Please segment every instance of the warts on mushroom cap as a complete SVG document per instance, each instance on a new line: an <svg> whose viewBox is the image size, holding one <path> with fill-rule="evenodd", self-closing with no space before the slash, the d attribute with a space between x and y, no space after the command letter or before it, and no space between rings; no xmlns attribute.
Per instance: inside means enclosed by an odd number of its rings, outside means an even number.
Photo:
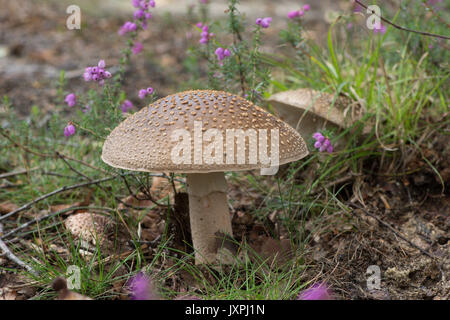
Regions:
<svg viewBox="0 0 450 320"><path fill-rule="evenodd" d="M203 152L203 149L197 150L194 140L200 133L200 137L210 129L217 130L225 143L227 131L240 130L246 132L262 130L267 130L267 139L271 139L272 130L276 130L279 134L279 165L300 159L308 154L307 148L301 136L292 128L276 117L246 99L227 92L208 90L198 90L181 92L162 98L129 117L113 130L106 140L103 149L102 159L111 166L129 170L159 172L163 171L178 172L207 172L258 169L265 166L260 160L255 163L250 161L250 154L247 141L244 147L236 143L234 150L236 160L238 152L245 153L245 163L180 164L174 163L171 152L177 145L179 141L171 139L177 130L187 130L190 134L193 153L191 158L195 158L195 152ZM221 158L226 159L228 148L223 148ZM201 123L200 131L195 132L196 121ZM217 141L201 143L203 148ZM270 141L267 145L267 153L272 152Z"/></svg>

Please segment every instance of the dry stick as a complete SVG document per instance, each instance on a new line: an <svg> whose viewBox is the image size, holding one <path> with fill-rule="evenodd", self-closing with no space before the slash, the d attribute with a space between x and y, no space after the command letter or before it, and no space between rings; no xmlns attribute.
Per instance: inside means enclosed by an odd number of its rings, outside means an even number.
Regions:
<svg viewBox="0 0 450 320"><path fill-rule="evenodd" d="M449 40L450 38L450 37L442 35L435 34L427 32L414 30L403 27L396 24L384 18L380 15L376 15L377 14L373 11L370 12L380 18L382 21L387 23L400 30L419 34L427 36L435 37ZM355 2L367 10L368 8L367 6L363 4L358 0L354 0L354 2Z"/></svg>
<svg viewBox="0 0 450 320"><path fill-rule="evenodd" d="M432 7L428 4L428 1L423 1L422 3L430 10L435 17L436 17L444 24L449 28L450 28L450 24L445 21L440 15L436 13Z"/></svg>
<svg viewBox="0 0 450 320"><path fill-rule="evenodd" d="M116 175L116 176L99 179L81 183L69 186L64 186L49 193L43 195L24 205L17 209L6 214L2 216L0 216L0 221L1 221L13 215L28 209L29 208L33 205L52 196L62 192L79 188L84 187L90 185L97 184L108 181L112 180L120 176L121 175Z"/></svg>
<svg viewBox="0 0 450 320"><path fill-rule="evenodd" d="M61 214L67 212L79 210L83 210L88 209L92 211L104 211L115 212L114 210L109 208L103 207L78 206L74 206L72 207L66 208L59 211L42 216L39 217L31 220L8 232L1 236L0 235L0 240L6 239L8 237L26 228L31 225L53 217ZM54 227L55 225L51 226Z"/></svg>
<svg viewBox="0 0 450 320"><path fill-rule="evenodd" d="M11 136L7 134L5 130L0 127L0 134L7 138L13 145L20 148L25 151L33 154L40 157L54 158L58 157L64 160L66 159L77 162L83 165L102 172L109 174L106 170L99 168L89 164L82 161L60 153L58 152L55 154L41 153L33 150L25 146L14 140ZM68 165L71 170L84 177L88 179L92 183L87 183L88 185L95 183L95 182L83 174L77 171L71 166L69 165L67 161L63 161ZM138 210L142 210L143 208L136 207L128 204L119 199L118 197L114 196L115 199L127 207L132 208ZM4 216L0 216L0 221L9 216L16 212L12 212ZM66 190L63 190L58 192L49 194L49 196L61 192ZM27 207L20 211L27 209ZM101 189L104 190L106 193L106 189ZM109 179L117 177L117 176L114 177ZM54 191L61 190L59 189Z"/></svg>
<svg viewBox="0 0 450 320"><path fill-rule="evenodd" d="M148 197L146 198L140 198L136 196L138 195L134 193L129 185L127 179L126 181L126 177L122 177L125 184L131 196L135 199L139 201L145 200L149 200L153 203L158 206L167 207L167 205L161 204L154 200L152 196L146 192L145 195ZM140 207L140 206L136 208L146 209L149 207Z"/></svg>
<svg viewBox="0 0 450 320"><path fill-rule="evenodd" d="M37 271L36 271L30 266L17 257L7 246L4 241L0 239L0 248L3 252L6 257L28 271L28 272L32 273L37 276L38 275ZM3 226L0 222L0 234L2 234L3 230Z"/></svg>
<svg viewBox="0 0 450 320"><path fill-rule="evenodd" d="M65 159L63 155L61 155L57 150L55 153L69 168L71 170L77 174L90 181L92 181L92 179L81 172L72 167L70 163Z"/></svg>
<svg viewBox="0 0 450 320"><path fill-rule="evenodd" d="M2 179L12 177L17 175L28 174L30 172L35 171L39 169L38 167L36 167L29 169L25 169L17 171L9 172L2 174L0 174L0 179Z"/></svg>
<svg viewBox="0 0 450 320"><path fill-rule="evenodd" d="M389 224L385 222L375 215L371 213L362 207L350 202L348 205L356 209L360 209L361 210L367 215L375 219L380 223L385 226L389 229L397 236L408 243L411 246L417 249L424 254L432 258L438 259L438 258L424 249L415 244L408 239L396 230Z"/></svg>

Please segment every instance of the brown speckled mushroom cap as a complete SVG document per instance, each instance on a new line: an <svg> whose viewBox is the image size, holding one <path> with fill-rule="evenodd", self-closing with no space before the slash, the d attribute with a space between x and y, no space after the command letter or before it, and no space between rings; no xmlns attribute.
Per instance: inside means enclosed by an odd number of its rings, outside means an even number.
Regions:
<svg viewBox="0 0 450 320"><path fill-rule="evenodd" d="M70 231L70 232L74 238L81 239L91 243L95 245L97 238L102 244L106 239L106 235L112 223L111 219L102 215L86 212L82 213L78 213L70 216L64 222L66 229Z"/></svg>
<svg viewBox="0 0 450 320"><path fill-rule="evenodd" d="M353 124L354 120L361 118L361 111L359 107L357 110L350 110L351 100L342 96L336 97L330 93L316 91L308 88L301 88L299 89L286 91L277 93L271 96L267 101L272 104L279 113L281 118L284 119L284 113L289 111L290 108L298 109L300 111L305 111L316 117L319 117L336 125L342 128L346 128Z"/></svg>
<svg viewBox="0 0 450 320"><path fill-rule="evenodd" d="M245 170L264 168L269 165L261 163L259 156L256 163L249 163L249 151L248 138L245 139L245 162L240 164L236 162L227 164L226 157L226 130L231 129L253 130L265 129L267 133L267 154L271 155L271 129L278 129L279 135L279 165L304 158L308 153L306 144L298 132L281 120L249 101L233 94L221 91L203 90L197 90L177 93L158 100L147 107L130 116L115 128L106 139L103 147L102 160L111 166L134 171L160 172L165 171L184 173L198 173ZM194 144L194 121L201 121L201 130L203 134L209 129L217 129L223 137L223 163L197 163L193 160L187 164L183 163L175 164L171 157L171 150L180 142L172 140L172 133L178 129L183 129L191 133L192 159L194 159ZM234 150L236 160L239 146L236 144ZM203 142L203 149L207 145L213 142Z"/></svg>

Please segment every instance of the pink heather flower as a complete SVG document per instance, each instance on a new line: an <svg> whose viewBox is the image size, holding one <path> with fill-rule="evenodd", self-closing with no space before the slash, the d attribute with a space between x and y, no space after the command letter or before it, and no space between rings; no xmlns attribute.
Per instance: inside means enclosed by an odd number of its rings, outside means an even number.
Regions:
<svg viewBox="0 0 450 320"><path fill-rule="evenodd" d="M229 57L231 53L228 49L225 49L220 47L215 50L215 53L220 63L225 57Z"/></svg>
<svg viewBox="0 0 450 320"><path fill-rule="evenodd" d="M135 43L132 49L132 53L135 55L139 54L143 49L143 44L140 42L135 42Z"/></svg>
<svg viewBox="0 0 450 320"><path fill-rule="evenodd" d="M151 87L148 87L146 90L147 94L152 94L154 91L155 90Z"/></svg>
<svg viewBox="0 0 450 320"><path fill-rule="evenodd" d="M144 11L143 9L139 9L135 11L133 15L134 19L137 20L141 19L144 15Z"/></svg>
<svg viewBox="0 0 450 320"><path fill-rule="evenodd" d="M347 25L347 29L350 30L353 26L353 25L350 21Z"/></svg>
<svg viewBox="0 0 450 320"><path fill-rule="evenodd" d="M130 32L135 31L137 30L137 26L136 23L128 21L124 23L119 30L119 35L123 35Z"/></svg>
<svg viewBox="0 0 450 320"><path fill-rule="evenodd" d="M155 7L155 1L153 0L145 1L147 0L132 0L132 5L138 9L134 12L133 17L135 21L140 21L141 23L140 25L144 30L147 29L147 21L152 18L152 14L149 11L150 7L153 8ZM137 30L137 24L133 22L127 22L119 29L119 34L122 35L129 32Z"/></svg>
<svg viewBox="0 0 450 320"><path fill-rule="evenodd" d="M377 28L375 25L375 28L373 30L374 34L378 34L378 33L382 34L386 34L385 33L387 29L386 26L380 23L380 24Z"/></svg>
<svg viewBox="0 0 450 320"><path fill-rule="evenodd" d="M317 141L314 143L314 147L320 151L321 152L327 151L328 153L332 153L334 149L335 148L331 145L331 141L320 133L321 132L315 132L312 137Z"/></svg>
<svg viewBox="0 0 450 320"><path fill-rule="evenodd" d="M256 24L261 26L263 28L267 28L269 27L272 20L272 18L270 17L266 17L264 18L257 18L255 22Z"/></svg>
<svg viewBox="0 0 450 320"><path fill-rule="evenodd" d="M69 107L72 107L76 105L76 95L73 93L68 94L65 98L65 100L64 100Z"/></svg>
<svg viewBox="0 0 450 320"><path fill-rule="evenodd" d="M149 277L148 277L143 273L139 273L131 279L130 285L131 295L131 299L136 300L157 300L158 298L157 294L155 294L153 286Z"/></svg>
<svg viewBox="0 0 450 320"><path fill-rule="evenodd" d="M112 74L104 69L106 65L104 60L100 60L97 66L91 67L87 67L84 72L83 77L86 82L92 81L96 81L100 86L104 85L104 80L112 77Z"/></svg>
<svg viewBox="0 0 450 320"><path fill-rule="evenodd" d="M309 11L310 9L310 5L309 4L305 4L303 7L304 12L305 11Z"/></svg>
<svg viewBox="0 0 450 320"><path fill-rule="evenodd" d="M292 11L288 12L287 16L289 19L293 19L299 16L299 11L297 10Z"/></svg>
<svg viewBox="0 0 450 320"><path fill-rule="evenodd" d="M202 22L198 22L196 25L196 27L201 28L202 28L203 24Z"/></svg>
<svg viewBox="0 0 450 320"><path fill-rule="evenodd" d="M209 27L206 25L204 25L202 26L201 39L198 41L202 44L206 44L210 39L210 38L214 37L214 33L209 33Z"/></svg>
<svg viewBox="0 0 450 320"><path fill-rule="evenodd" d="M125 100L122 104L120 108L121 108L122 112L124 113L133 108L134 107L131 101L127 100Z"/></svg>
<svg viewBox="0 0 450 320"><path fill-rule="evenodd" d="M64 129L64 134L66 138L67 136L67 138L75 134L76 130L74 125L71 123L69 123Z"/></svg>
<svg viewBox="0 0 450 320"><path fill-rule="evenodd" d="M140 91L139 89L139 93L138 95L140 99L144 99L147 95L147 90L145 89L141 89Z"/></svg>
<svg viewBox="0 0 450 320"><path fill-rule="evenodd" d="M314 285L308 289L299 294L297 298L297 300L334 300L332 291L330 289L326 284L322 283L319 283Z"/></svg>

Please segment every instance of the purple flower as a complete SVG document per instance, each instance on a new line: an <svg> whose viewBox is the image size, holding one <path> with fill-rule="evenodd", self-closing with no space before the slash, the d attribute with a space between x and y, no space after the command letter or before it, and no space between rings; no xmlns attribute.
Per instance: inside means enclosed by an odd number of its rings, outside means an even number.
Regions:
<svg viewBox="0 0 450 320"><path fill-rule="evenodd" d="M97 71L102 71L103 68L104 70L105 66L105 62L104 60L100 60L98 63L98 68L101 68Z"/></svg>
<svg viewBox="0 0 450 320"><path fill-rule="evenodd" d="M375 26L373 30L374 34L378 34L378 33L382 34L386 34L385 33L387 29L386 26L380 23L380 25L379 26Z"/></svg>
<svg viewBox="0 0 450 320"><path fill-rule="evenodd" d="M140 99L144 99L147 95L149 95L153 94L154 90L152 87L149 87L145 89L140 89L138 95Z"/></svg>
<svg viewBox="0 0 450 320"><path fill-rule="evenodd" d="M146 97L147 93L146 89L141 89L140 91L139 89L139 93L138 95L140 99L144 99Z"/></svg>
<svg viewBox="0 0 450 320"><path fill-rule="evenodd" d="M140 20L140 25L144 30L147 29L147 21L152 18L152 14L149 11L150 7L153 8L155 7L155 0L132 0L132 5L138 9L134 12L133 17L135 22L127 22L120 28L119 33L121 36L129 32L136 31L138 24L134 23Z"/></svg>
<svg viewBox="0 0 450 320"><path fill-rule="evenodd" d="M323 133L318 132L314 133L312 137L317 141L314 143L314 147L320 151L321 152L327 151L328 153L332 153L334 149L335 148L331 145L331 141L326 137L321 134Z"/></svg>
<svg viewBox="0 0 450 320"><path fill-rule="evenodd" d="M136 23L128 21L124 23L119 30L119 35L123 35L130 32L135 31L137 30L137 26Z"/></svg>
<svg viewBox="0 0 450 320"><path fill-rule="evenodd" d="M289 19L293 19L299 16L299 11L297 10L292 11L288 12L287 16Z"/></svg>
<svg viewBox="0 0 450 320"><path fill-rule="evenodd" d="M150 279L143 273L139 273L131 279L130 285L131 295L131 299L136 300L157 300L158 296L155 294L153 286Z"/></svg>
<svg viewBox="0 0 450 320"><path fill-rule="evenodd" d="M350 30L353 26L353 25L350 21L347 25L347 29Z"/></svg>
<svg viewBox="0 0 450 320"><path fill-rule="evenodd" d="M104 84L104 80L112 77L112 74L104 69L106 65L104 60L100 60L97 66L91 67L87 67L83 75L85 81L88 82L92 80L98 82L99 85L103 86Z"/></svg>
<svg viewBox="0 0 450 320"><path fill-rule="evenodd" d="M256 20L256 24L261 26L263 28L267 28L269 27L272 20L272 18L270 17L266 17L264 18L257 18Z"/></svg>
<svg viewBox="0 0 450 320"><path fill-rule="evenodd" d="M76 130L74 125L73 124L69 122L69 123L64 129L64 134L66 138L67 136L67 138L75 134Z"/></svg>
<svg viewBox="0 0 450 320"><path fill-rule="evenodd" d="M225 49L220 47L215 50L215 53L221 65L222 61L225 57L229 57L231 54L231 52L227 49Z"/></svg>
<svg viewBox="0 0 450 320"><path fill-rule="evenodd" d="M312 137L317 140L321 142L324 142L322 141L326 138L319 132L317 132L313 134Z"/></svg>
<svg viewBox="0 0 450 320"><path fill-rule="evenodd" d="M310 9L310 5L309 4L305 4L303 7L304 12L305 11L309 11Z"/></svg>
<svg viewBox="0 0 450 320"><path fill-rule="evenodd" d="M299 294L297 298L297 300L334 300L332 291L330 289L326 284L322 283L319 283L314 285L308 289Z"/></svg>
<svg viewBox="0 0 450 320"><path fill-rule="evenodd" d="M206 44L214 35L214 33L209 33L209 27L206 25L204 25L202 26L201 39L198 41L202 44Z"/></svg>
<svg viewBox="0 0 450 320"><path fill-rule="evenodd" d="M141 19L144 15L144 11L143 9L139 9L135 11L133 15L134 19L136 20Z"/></svg>
<svg viewBox="0 0 450 320"><path fill-rule="evenodd" d="M198 22L196 25L196 27L201 28L202 28L203 24L202 22Z"/></svg>
<svg viewBox="0 0 450 320"><path fill-rule="evenodd" d="M131 49L133 54L136 55L140 53L143 49L143 44L140 42L135 42L135 43L132 49Z"/></svg>
<svg viewBox="0 0 450 320"><path fill-rule="evenodd" d="M127 100L126 100L122 103L121 107L120 107L123 113L128 112L128 110L132 109L134 107L131 101Z"/></svg>
<svg viewBox="0 0 450 320"><path fill-rule="evenodd" d="M76 95L73 93L71 93L67 95L64 100L69 107L72 107L76 105Z"/></svg>

